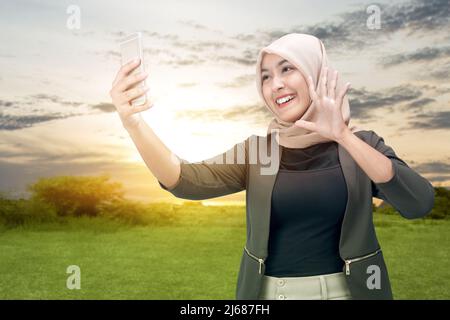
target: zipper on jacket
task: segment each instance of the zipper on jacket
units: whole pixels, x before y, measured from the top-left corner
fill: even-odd
[[[246,245],[244,248],[248,255],[250,256],[259,262],[259,273],[260,275],[262,270],[262,266],[264,263],[264,259],[260,258],[257,257],[250,253],[248,249],[247,250]]]
[[[344,260],[345,262],[345,267],[346,275],[350,275],[350,265],[351,263],[360,261],[366,259],[375,255],[382,251],[380,250],[382,249],[378,249],[374,252],[360,257],[349,259]]]

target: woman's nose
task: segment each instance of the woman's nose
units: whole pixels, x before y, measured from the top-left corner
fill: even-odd
[[[281,78],[280,78],[276,76],[273,78],[272,85],[272,89],[273,91],[277,91],[279,88],[283,88],[284,87],[284,83]]]

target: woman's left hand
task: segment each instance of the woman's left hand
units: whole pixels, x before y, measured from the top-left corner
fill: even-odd
[[[327,80],[328,69],[325,67],[323,80],[319,85],[321,88],[321,96],[316,91],[311,76],[309,76],[307,80],[310,96],[316,106],[318,115],[316,121],[312,122],[301,120],[296,121],[295,125],[310,131],[316,132],[326,138],[336,141],[341,139],[349,129],[345,123],[343,118],[341,109],[344,97],[350,87],[350,83],[348,83],[342,88],[340,92],[336,94],[336,86],[339,72],[335,71],[329,84]]]

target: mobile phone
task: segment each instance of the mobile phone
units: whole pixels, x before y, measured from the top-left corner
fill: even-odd
[[[121,66],[135,59],[140,59],[140,65],[133,70],[130,74],[138,74],[145,71],[144,66],[143,56],[143,52],[142,35],[140,31],[135,33],[131,34],[125,38],[120,42],[121,60]],[[138,106],[142,105],[146,103],[147,99],[146,94],[142,95],[142,96],[132,100],[131,103],[132,106]],[[145,87],[146,83],[144,78],[144,80],[132,86],[132,88],[139,87]]]

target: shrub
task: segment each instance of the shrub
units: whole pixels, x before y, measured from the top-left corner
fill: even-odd
[[[37,199],[28,200],[22,199],[17,200],[0,198],[0,224],[9,227],[14,227],[29,224],[48,222],[52,222],[58,219],[57,218],[56,212],[53,207]]]
[[[103,204],[123,199],[123,192],[121,183],[109,182],[109,175],[102,175],[100,176],[61,176],[46,178],[41,178],[35,183],[27,187],[32,192],[32,199],[44,202],[54,207],[58,216],[78,216],[82,215],[95,216],[99,213],[98,207]]]
[[[445,188],[441,187],[434,187],[435,191],[435,196],[433,210],[432,208],[431,212],[424,216],[425,219],[450,219],[450,191]],[[387,203],[385,202],[382,207],[378,207],[374,212],[382,214],[399,214],[397,210]]]
[[[432,210],[426,217],[433,219],[449,219],[450,217],[450,203],[449,199],[444,196],[436,196],[435,198],[435,202]]]
[[[394,215],[399,214],[396,209],[392,207],[392,206],[385,202],[384,202],[383,206],[376,208],[376,211],[375,209],[374,213],[381,214]]]
[[[123,221],[123,222],[135,225],[137,224],[148,225],[168,225],[177,221],[177,215],[170,204],[147,204],[135,201],[124,199],[116,201],[110,203],[106,203],[99,206],[99,212],[100,216],[109,218],[115,220]]]

